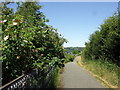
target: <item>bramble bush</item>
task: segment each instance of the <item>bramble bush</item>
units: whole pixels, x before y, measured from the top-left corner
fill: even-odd
[[[4,62],[2,63],[3,75],[3,84],[4,84],[16,78],[24,73],[25,73],[35,68],[37,68],[43,70],[46,66],[55,64],[60,67],[63,66],[64,61],[63,44],[66,40],[62,35],[58,33],[57,29],[56,29],[51,26],[46,24],[49,20],[47,19],[46,18],[44,14],[40,11],[41,6],[36,2],[26,2],[18,3],[20,2],[15,3],[11,3],[17,5],[16,12],[11,8],[8,7],[8,4],[12,4],[7,2],[6,3],[2,3],[1,12],[2,20],[0,21],[2,28],[2,37],[1,41],[2,43],[1,45],[2,55],[0,59]]]

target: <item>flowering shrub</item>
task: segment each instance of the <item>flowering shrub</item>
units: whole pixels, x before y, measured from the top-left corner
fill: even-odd
[[[7,4],[9,3],[3,3],[2,12],[2,21],[0,21],[1,24],[2,22],[2,38],[3,36],[2,43],[2,55],[0,59],[3,60],[3,84],[4,84],[14,79],[24,73],[33,69],[34,68],[38,68],[42,70],[47,66],[45,65],[51,65],[55,64],[61,67],[62,64],[63,66],[64,59],[63,46],[62,46],[65,41],[66,41],[57,31],[57,29],[53,28],[53,27],[46,24],[45,22],[48,21],[42,13],[37,10],[39,10],[41,6],[37,5],[37,3],[35,2],[25,2],[20,5],[18,5],[18,8],[16,12],[14,14],[12,9],[7,7]],[[29,11],[27,7],[26,9],[26,5],[31,8],[30,9]],[[28,10],[27,13],[23,10]],[[26,16],[28,12],[29,16]]]

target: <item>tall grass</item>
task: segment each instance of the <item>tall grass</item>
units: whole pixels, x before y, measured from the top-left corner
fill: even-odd
[[[80,60],[80,62],[84,67],[90,71],[104,80],[108,82],[109,85],[106,85],[111,88],[117,87],[120,87],[120,67],[119,67],[115,64],[109,61],[101,60],[88,60],[82,59],[84,60]]]
[[[59,74],[60,68],[58,66],[53,72],[53,78],[50,84],[50,88],[54,89],[55,90],[56,90],[58,83]]]

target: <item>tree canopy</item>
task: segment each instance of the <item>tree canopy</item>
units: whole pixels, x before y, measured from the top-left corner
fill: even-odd
[[[99,28],[99,30],[92,34],[89,39],[89,42],[86,43],[86,47],[83,52],[83,54],[84,58],[89,59],[98,59],[112,61],[116,63],[118,65],[120,65],[120,47],[119,49],[120,45],[120,29],[118,24],[119,22],[119,18],[117,13],[115,14],[104,21],[104,25],[103,23]]]

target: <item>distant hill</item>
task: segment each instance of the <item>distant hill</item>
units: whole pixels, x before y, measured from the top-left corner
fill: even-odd
[[[74,54],[80,53],[84,48],[85,47],[65,47],[65,53]]]

